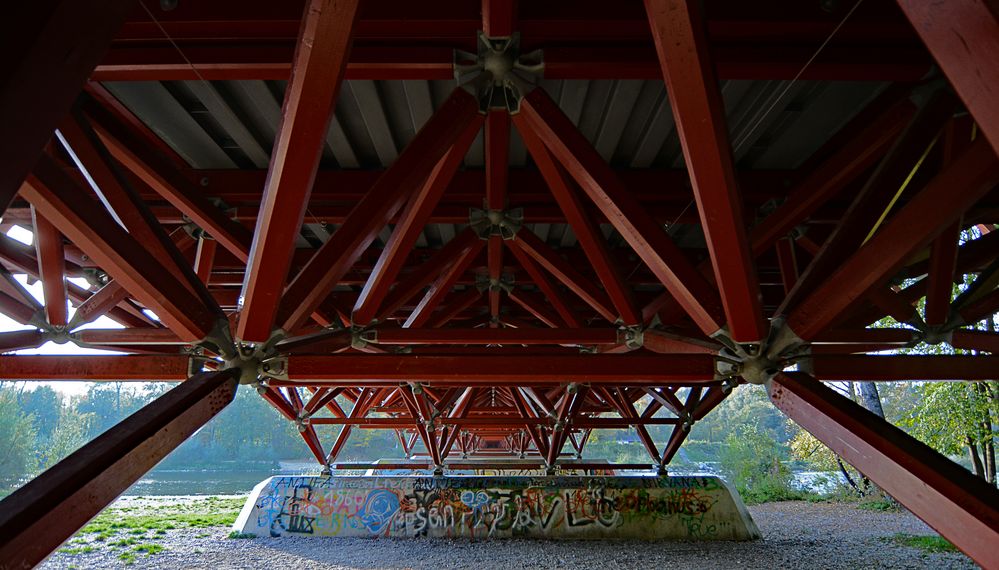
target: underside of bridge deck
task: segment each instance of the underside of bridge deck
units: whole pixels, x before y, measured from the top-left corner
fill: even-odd
[[[999,493],[817,382],[986,380],[999,375],[999,334],[984,325],[999,311],[999,20],[989,0],[868,2],[647,0],[643,3],[359,0],[235,1],[53,0],[21,4],[1,24],[8,61],[0,85],[0,242],[0,311],[23,326],[0,337],[0,379],[182,382],[179,387],[0,503],[0,564],[35,564],[231,399],[234,380],[255,390],[298,428],[322,469],[331,472],[354,429],[393,429],[413,464],[443,471],[463,460],[519,457],[547,469],[578,467],[592,430],[631,428],[649,453],[649,467],[665,472],[692,427],[743,383],[766,384],[776,405],[983,565],[999,567]],[[116,351],[113,355],[72,357],[16,354],[51,341]],[[950,347],[945,356],[903,355],[898,350],[927,345]],[[14,275],[43,283],[44,302],[38,302]],[[25,529],[37,527],[38,549],[17,548]],[[30,247],[5,235],[15,225],[34,233]],[[104,316],[121,328],[85,327]],[[664,441],[652,436],[655,425],[671,426]],[[82,510],[77,505],[89,485],[97,489]],[[47,515],[61,524],[29,526]]]

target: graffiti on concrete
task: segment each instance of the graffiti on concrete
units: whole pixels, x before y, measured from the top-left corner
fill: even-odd
[[[243,532],[264,531],[272,536],[293,535],[400,537],[431,536],[462,537],[534,536],[596,538],[618,535],[640,538],[746,539],[725,511],[718,508],[719,501],[732,503],[730,491],[715,477],[675,477],[653,478],[623,477],[451,477],[447,478],[381,477],[273,477],[255,496],[251,518]]]

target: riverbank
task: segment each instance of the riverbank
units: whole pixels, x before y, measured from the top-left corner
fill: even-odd
[[[675,567],[721,568],[756,567],[851,569],[856,568],[975,568],[961,553],[931,551],[938,542],[923,538],[936,536],[931,529],[906,511],[873,511],[858,508],[856,503],[778,502],[748,507],[765,539],[738,543],[662,543],[593,541],[567,542],[524,540],[483,541],[453,540],[396,540],[285,538],[230,538],[230,526],[243,502],[241,497],[123,497],[98,517],[43,565],[45,569],[96,568],[209,568],[213,570],[273,567],[304,569],[429,569],[495,566],[498,560],[506,567],[535,568],[567,567],[633,569]]]

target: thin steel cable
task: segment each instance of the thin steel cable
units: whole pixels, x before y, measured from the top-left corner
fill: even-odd
[[[853,6],[844,16],[797,73],[787,84],[762,115],[745,135],[744,140],[748,140],[787,94],[808,68],[815,60],[852,15],[857,10],[864,0],[858,0]]]
[[[164,27],[142,0],[137,1],[160,31],[191,69],[198,78],[207,85],[210,85],[208,81],[204,78],[190,59],[185,54],[177,43],[167,31]]]

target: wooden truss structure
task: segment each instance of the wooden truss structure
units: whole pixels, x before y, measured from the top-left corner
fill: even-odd
[[[803,2],[748,3],[653,0],[613,9],[600,2],[444,2],[181,2],[173,11],[125,0],[54,0],[29,5],[3,23],[11,57],[0,86],[0,138],[8,142],[0,162],[0,228],[31,227],[34,247],[0,235],[0,311],[27,328],[0,334],[0,351],[9,352],[54,341],[125,352],[120,356],[0,355],[0,378],[26,380],[184,381],[179,387],[2,502],[0,556],[4,563],[36,563],[231,399],[237,382],[254,388],[298,429],[322,467],[333,470],[353,428],[394,429],[415,467],[442,469],[472,458],[529,457],[540,466],[576,468],[592,429],[633,428],[655,466],[664,471],[691,428],[741,383],[767,384],[774,403],[983,565],[999,567],[999,493],[821,384],[817,380],[993,380],[999,372],[999,334],[974,328],[999,310],[999,99],[999,17],[987,0],[881,2],[833,15]],[[288,81],[272,149],[255,151],[268,170],[198,170],[112,93],[115,82],[195,81],[199,90],[236,80]],[[796,169],[779,172],[738,169],[718,80],[891,82]],[[620,168],[544,86],[540,80],[663,80],[685,169]],[[320,169],[342,86],[351,80],[452,81],[451,89],[385,169]],[[900,356],[884,352],[925,342],[974,351],[956,356]],[[575,236],[571,247],[555,248],[531,224],[563,224]],[[435,224],[461,224],[438,248],[417,247],[422,231]],[[328,238],[301,248],[303,224],[335,224]],[[12,276],[15,272],[43,282],[44,303],[38,303]],[[529,168],[510,168],[514,136],[530,156]],[[468,168],[463,161],[473,147],[482,149],[484,168]],[[104,315],[123,329],[80,328]],[[331,442],[319,438],[320,425],[343,426]],[[669,439],[656,442],[648,427],[671,425]],[[875,327],[888,316],[906,328]],[[954,298],[954,283],[972,283]],[[68,280],[87,276],[90,289]]]

